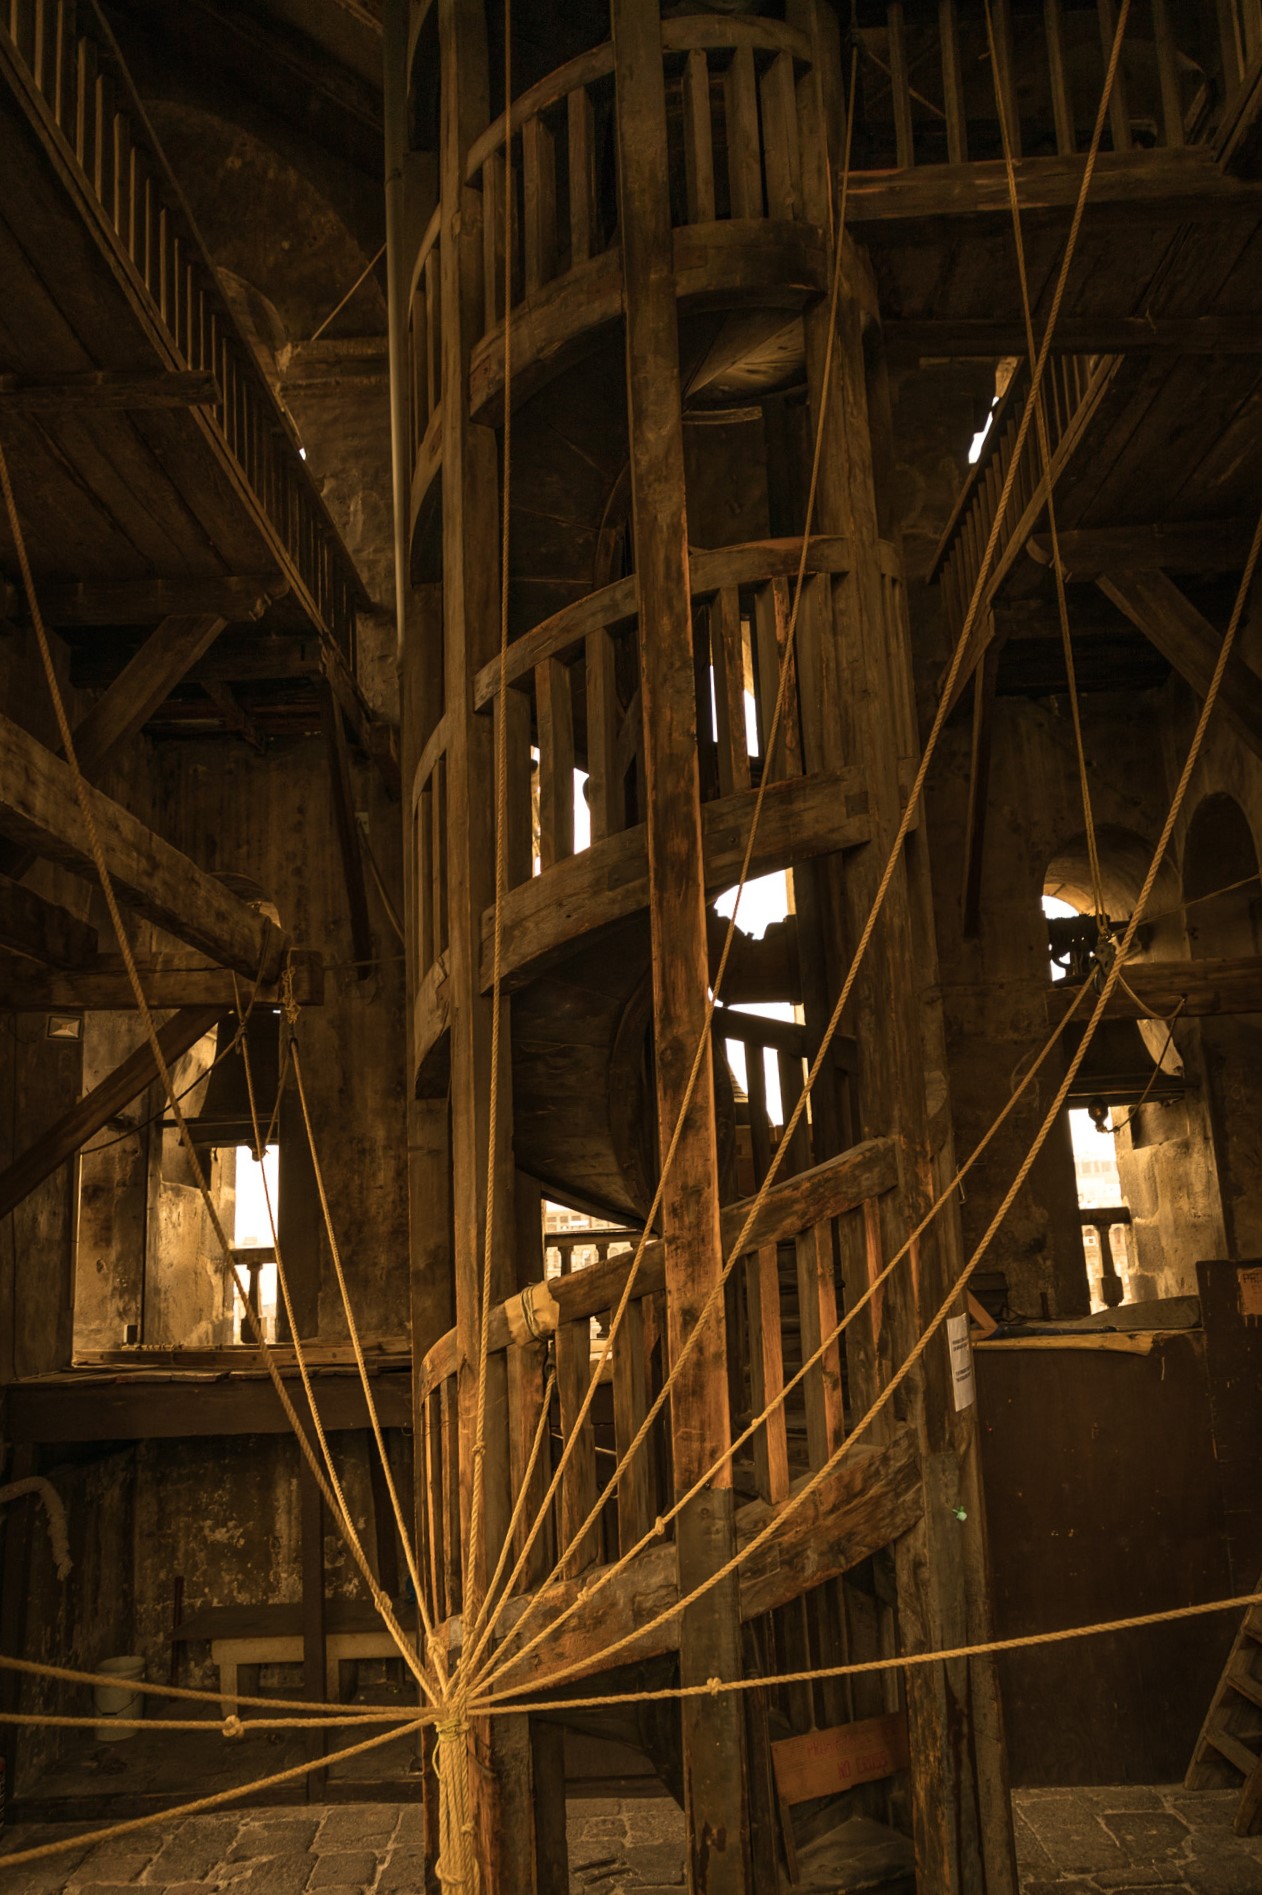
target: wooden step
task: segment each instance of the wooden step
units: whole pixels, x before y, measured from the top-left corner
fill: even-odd
[[[1247,1781],[1257,1769],[1262,1758],[1254,1752],[1241,1740],[1219,1725],[1205,1731],[1205,1740],[1237,1769]]]
[[[1256,1678],[1240,1658],[1230,1661],[1224,1676],[1225,1681],[1236,1693],[1262,1709],[1262,1680]]]

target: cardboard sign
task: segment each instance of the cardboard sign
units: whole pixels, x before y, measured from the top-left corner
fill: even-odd
[[[1238,1269],[1238,1280],[1241,1315],[1246,1320],[1262,1320],[1262,1265]]]
[[[895,1713],[809,1733],[773,1743],[771,1749],[778,1795],[785,1804],[796,1804],[890,1776],[908,1765],[908,1744],[905,1712]]]
[[[967,1313],[948,1318],[947,1325],[955,1412],[959,1412],[972,1406],[976,1398],[975,1378],[970,1335],[970,1320]]]

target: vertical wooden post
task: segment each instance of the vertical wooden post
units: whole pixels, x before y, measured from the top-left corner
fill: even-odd
[[[491,1267],[491,1302],[501,1302],[517,1285],[514,1258],[514,1172],[511,1130],[510,1007],[502,1001],[497,1125],[490,1127],[492,1003],[481,987],[481,921],[495,894],[495,774],[493,721],[473,709],[473,681],[479,668],[496,654],[499,641],[499,562],[487,552],[500,544],[499,456],[495,434],[469,421],[468,368],[484,315],[483,197],[465,179],[468,150],[491,119],[485,9],[480,0],[438,0],[441,80],[441,355],[443,408],[442,533],[448,876],[451,1210],[454,1311],[460,1366],[457,1379],[461,1539],[466,1561],[461,1611],[470,1620],[484,1595],[506,1520],[502,1479],[504,1455],[488,1455],[484,1518],[475,1565],[469,1565],[483,1261],[487,1211],[487,1155],[493,1149],[494,1244]],[[535,1884],[535,1812],[543,1796],[563,1796],[563,1782],[534,1785],[525,1717],[476,1722],[470,1743],[470,1779],[483,1885],[505,1895],[533,1895]],[[502,1354],[492,1364],[487,1426],[505,1432],[505,1366]]]
[[[889,426],[873,333],[877,303],[866,261],[847,238],[814,531],[847,535],[852,567],[835,596],[834,628],[847,679],[841,706],[847,755],[864,769],[874,827],[873,845],[848,858],[840,889],[848,938],[854,942],[869,913],[901,814],[900,761],[915,737],[901,714],[910,659],[906,622],[894,606],[883,572],[891,549],[883,548],[872,431]],[[961,1662],[909,1673],[906,1688],[911,1732],[913,1821],[920,1881],[938,1895],[1015,1895],[1016,1881],[997,1685],[992,1665]],[[989,1620],[982,1505],[974,1477],[978,1459],[976,1409],[955,1409],[945,1335],[938,1335],[903,1388],[904,1411],[919,1433],[927,1501],[923,1521],[895,1544],[899,1623],[904,1650],[964,1644],[987,1637]],[[923,1004],[934,977],[934,942],[916,898],[910,849],[905,845],[855,988],[859,1135],[896,1134],[903,1150],[903,1184],[881,1206],[881,1236],[886,1257],[927,1206],[933,1178],[924,1075]],[[960,1268],[958,1222],[946,1213],[886,1291],[884,1324],[901,1362]],[[820,0],[793,0],[788,17],[812,33],[822,85],[818,122],[803,134],[815,160],[807,214],[827,222],[827,130],[838,133],[842,109],[836,19]],[[806,316],[807,378],[812,417],[818,425],[825,388],[827,308],[823,305]]]
[[[707,954],[676,305],[666,162],[667,136],[658,0],[613,0],[611,11],[615,69],[619,200],[623,255],[631,480],[637,573],[652,935],[658,1117],[663,1154],[681,1112],[695,1049],[704,1030]],[[689,1887],[700,1895],[744,1895],[747,1885],[743,1710],[735,1693],[684,1700],[683,1715]],[[713,1077],[705,1059],[662,1201],[669,1353],[675,1360],[721,1270]],[[729,1443],[723,1306],[720,1300],[674,1388],[671,1405],[675,1491],[685,1491]],[[732,1577],[683,1614],[680,1641],[683,1682],[738,1676],[741,1657],[738,1588]],[[677,1518],[676,1533],[680,1590],[688,1591],[727,1560],[735,1544],[730,1465],[726,1466]]]

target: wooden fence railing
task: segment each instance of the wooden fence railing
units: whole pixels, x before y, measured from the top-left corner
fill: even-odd
[[[440,254],[439,237],[440,211],[436,208],[424,235],[414,265],[407,318],[408,403],[410,466],[415,468],[431,424],[441,405],[441,303],[439,270]]]
[[[1015,7],[1010,0],[992,0],[997,73],[992,69],[983,8],[958,0],[923,5],[887,0],[883,22],[861,28],[860,101],[854,153],[856,170],[873,170],[1000,159],[1003,155],[996,100],[996,77],[1016,157],[1072,156],[1086,151],[1116,24],[1117,1],[1043,0],[1041,7]],[[1262,38],[1257,0],[1205,0],[1190,9],[1167,0],[1133,0],[1120,69],[1110,102],[1104,148],[1117,152],[1181,147],[1209,140]]]
[[[876,1139],[775,1185],[765,1201],[730,1280],[726,1320],[737,1329],[729,1344],[730,1423],[734,1434],[744,1429],[836,1324],[840,1300],[839,1246],[845,1219],[864,1221],[864,1206],[897,1185],[898,1163],[894,1141]],[[493,1387],[506,1390],[506,1402],[490,1405],[487,1467],[503,1470],[507,1493],[519,1493],[540,1417],[549,1357],[557,1375],[547,1442],[531,1480],[531,1500],[518,1533],[519,1551],[576,1419],[633,1260],[625,1253],[527,1291],[539,1339],[519,1341],[518,1298],[493,1310],[488,1331]],[[605,1372],[518,1590],[534,1587],[588,1516],[615,1463],[634,1438],[669,1370],[665,1317],[665,1250],[660,1241],[648,1243]],[[417,1378],[428,1503],[424,1568],[439,1621],[460,1610],[461,1463],[457,1387],[460,1362],[454,1329],[431,1348]],[[835,1344],[753,1436],[740,1455],[760,1499],[774,1505],[786,1499],[793,1478],[822,1466],[843,1435],[846,1407],[840,1345]],[[634,1545],[671,1504],[669,1396],[643,1447],[567,1567],[570,1577]],[[725,1248],[736,1244],[749,1206],[741,1201],[721,1213]]]
[[[1030,384],[1028,365],[1023,364],[1012,377],[938,549],[934,571],[940,583],[948,630],[954,639],[962,629],[1014,455]],[[1042,383],[1052,481],[1079,445],[1090,416],[1117,368],[1118,356],[1050,356]],[[1019,463],[988,578],[987,597],[999,585],[1014,556],[1029,536],[1034,519],[1046,499],[1047,483],[1037,425],[1033,420],[1022,444]],[[984,600],[974,623],[981,621]]]
[[[17,84],[25,83],[39,104],[46,131],[58,144],[100,214],[99,233],[117,244],[124,272],[174,367],[211,373],[219,388],[213,417],[280,548],[301,603],[352,662],[361,583],[306,468],[283,414],[228,306],[118,50],[94,0],[0,0],[0,43]]]
[[[633,575],[591,593],[515,641],[508,655],[506,702],[499,706],[499,661],[484,666],[475,683],[475,705],[507,720],[510,823],[508,883],[513,888],[533,874],[527,814],[537,778],[540,872],[575,854],[576,771],[588,773],[580,793],[588,805],[593,843],[636,825],[644,816],[643,746],[639,692],[639,636]],[[821,708],[836,701],[840,661],[830,588],[849,566],[846,541],[822,536],[812,540],[781,722],[773,752],[767,754],[781,659],[787,636],[800,541],[762,541],[693,555],[691,565],[698,735],[703,801],[709,802],[758,785],[840,766],[837,731]]]
[[[412,787],[412,857],[414,868],[413,889],[415,905],[416,980],[420,984],[448,946],[448,871],[446,719],[436,725],[422,753]]]

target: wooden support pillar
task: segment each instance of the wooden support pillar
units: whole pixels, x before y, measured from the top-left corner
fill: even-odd
[[[852,568],[834,595],[833,620],[844,688],[839,707],[846,753],[863,768],[874,824],[873,843],[849,856],[838,884],[848,940],[854,942],[868,917],[901,815],[903,760],[915,748],[906,608],[887,570],[873,434],[888,426],[879,361],[876,300],[865,258],[847,238],[814,531],[847,536]],[[1015,1895],[1016,1881],[998,1692],[993,1663],[960,1661],[908,1673],[906,1684],[912,1755],[912,1818],[920,1886],[939,1895]],[[875,1267],[893,1253],[927,1206],[935,1181],[926,1102],[924,1005],[935,978],[935,945],[916,886],[924,855],[915,839],[905,845],[855,987],[852,1029],[856,1041],[857,1135],[896,1134],[903,1153],[901,1189],[884,1197],[871,1231]],[[944,1331],[894,1398],[892,1412],[915,1423],[922,1459],[926,1510],[920,1524],[895,1543],[899,1633],[904,1650],[963,1645],[989,1636],[990,1616],[975,1407],[956,1410]],[[937,1221],[884,1292],[883,1350],[901,1363],[962,1266],[958,1219],[950,1208]],[[828,154],[838,158],[844,107],[836,18],[820,0],[790,0],[789,19],[812,35],[822,88],[803,118],[808,215],[829,222]],[[823,302],[805,317],[808,394],[814,424],[824,402],[828,312]],[[878,1360],[868,1370],[879,1381],[887,1371]]]
[[[707,949],[675,283],[673,274],[660,13],[657,0],[614,0],[611,10],[617,104],[618,184],[626,317],[628,404],[647,799],[658,1119],[663,1154],[681,1110],[707,999]],[[698,1895],[742,1895],[748,1884],[743,1708],[736,1693],[684,1700],[683,1717],[689,1887]],[[675,1360],[721,1270],[713,1075],[707,1058],[684,1127],[662,1202],[670,1356]],[[724,1311],[720,1300],[673,1391],[670,1407],[676,1492],[689,1488],[729,1443]],[[683,1683],[739,1676],[741,1656],[738,1588],[733,1576],[684,1613],[679,1636]],[[680,1592],[709,1577],[734,1550],[730,1463],[676,1520]]]

